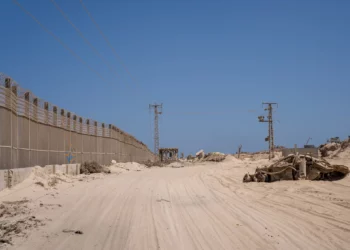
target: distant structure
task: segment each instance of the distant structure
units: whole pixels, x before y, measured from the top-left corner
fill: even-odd
[[[298,153],[304,155],[310,155],[315,158],[319,158],[319,149],[317,148],[298,148],[295,144],[294,148],[283,148],[282,151],[282,156],[285,157],[286,157],[291,154],[296,154]]]
[[[259,122],[268,122],[269,126],[269,133],[268,137],[264,138],[266,139],[264,140],[269,142],[269,159],[275,158],[274,157],[274,139],[273,120],[273,105],[279,105],[276,103],[263,103],[263,105],[267,105],[267,108],[265,108],[265,111],[268,111],[268,115],[266,120],[264,116],[258,116]]]
[[[327,141],[327,142],[332,143],[341,143],[341,141],[339,137],[333,137],[328,140]]]
[[[158,125],[159,115],[162,114],[162,105],[164,104],[158,104],[154,103],[156,104],[150,104],[149,107],[150,111],[152,109],[154,109],[154,154],[156,154],[156,156],[159,152],[159,129]]]
[[[239,145],[237,155],[238,153],[238,160],[240,158],[241,150],[242,149],[242,145]]]
[[[178,158],[178,148],[160,148],[159,151],[159,156],[161,161],[176,161]]]
[[[315,148],[315,145],[309,144],[309,141],[313,139],[310,137],[309,137],[305,145],[304,144],[304,148]]]

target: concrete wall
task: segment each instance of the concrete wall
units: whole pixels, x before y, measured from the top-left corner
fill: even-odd
[[[27,167],[25,168],[20,168],[4,170],[0,170],[0,191],[6,188],[12,187],[20,183],[30,176],[29,175],[33,172],[33,167]],[[66,164],[62,165],[48,165],[42,168],[44,169],[45,173],[49,174],[53,174],[58,173],[69,175],[76,175],[80,174],[80,168],[81,164]]]
[[[0,73],[0,170],[29,168],[34,166],[57,165],[76,163],[94,160],[101,164],[105,165],[110,163],[112,159],[118,162],[134,161],[143,162],[141,161],[156,160],[154,154],[141,142],[132,136],[112,125],[106,125],[92,120],[79,117],[65,110],[61,109],[35,97],[31,92],[22,89],[11,79]]]
[[[319,153],[317,148],[297,148],[296,151],[297,152],[304,155],[308,153],[312,154],[310,155],[317,158],[319,157]],[[295,150],[294,148],[291,148],[287,149],[282,149],[282,156],[288,156],[290,154],[294,154]]]

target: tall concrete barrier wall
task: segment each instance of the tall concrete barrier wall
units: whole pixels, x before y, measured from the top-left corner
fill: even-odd
[[[37,165],[42,166],[48,165],[81,163],[85,161],[96,161],[101,164],[105,165],[110,163],[112,159],[118,162],[134,161],[139,162],[155,160],[155,155],[150,151],[146,145],[130,135],[111,124],[107,125],[90,119],[86,119],[70,112],[53,105],[35,96],[29,91],[24,90],[15,82],[11,78],[0,73],[0,170],[32,167]]]

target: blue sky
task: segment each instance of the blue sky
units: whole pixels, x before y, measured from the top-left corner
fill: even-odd
[[[148,110],[148,103],[162,102],[164,107],[160,122],[160,145],[164,147],[179,147],[181,152],[194,153],[202,148],[207,151],[235,152],[239,144],[243,144],[243,151],[253,151],[267,149],[267,144],[264,140],[267,134],[267,124],[258,123],[257,116],[265,114],[261,102],[266,101],[279,102],[279,107],[274,114],[278,121],[275,125],[276,144],[286,146],[303,145],[310,136],[314,139],[310,142],[317,145],[334,136],[347,137],[350,133],[350,118],[349,114],[350,98],[350,1],[340,0],[297,0],[293,1],[267,0],[226,1],[202,0],[140,0],[136,1],[84,0],[85,4],[109,40],[135,80],[130,77],[105,42],[77,0],[56,0],[57,3],[75,24],[113,67],[112,72],[80,37],[49,0],[17,0],[44,25],[54,33],[88,64],[103,76],[103,80],[81,63],[10,0],[0,0],[0,23],[2,34],[0,41],[1,52],[0,71],[12,77],[23,87],[29,89],[39,97],[82,116],[107,123],[112,123],[143,141],[153,150],[152,131],[152,118]]]

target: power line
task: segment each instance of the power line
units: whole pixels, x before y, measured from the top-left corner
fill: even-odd
[[[65,13],[55,1],[56,0],[50,0],[56,8],[62,15],[67,21],[75,30],[80,36],[90,47],[95,53],[106,65],[114,74],[118,76],[118,74],[109,63],[101,54],[91,43],[84,35],[69,18],[67,14],[65,14]]]
[[[254,110],[244,110],[240,111],[235,111],[229,112],[231,111],[223,112],[196,112],[198,111],[191,112],[167,112],[167,114],[174,115],[187,115],[191,116],[196,115],[204,115],[208,116],[215,115],[230,115],[238,113],[255,113],[258,111]]]
[[[89,68],[89,70],[93,72],[104,81],[106,81],[106,79],[97,71],[93,68],[77,54],[67,45],[57,36],[45,26],[32,14],[19,3],[18,4],[17,0],[11,0],[19,7],[37,23],[42,28],[57,41],[67,50],[77,59],[83,64],[87,67]]]
[[[103,38],[114,54],[116,58],[117,58],[119,62],[123,67],[124,69],[128,74],[134,83],[136,83],[136,81],[135,79],[130,72],[126,66],[123,62],[120,57],[116,52],[114,48],[111,44],[109,40],[93,17],[92,16],[90,12],[83,2],[84,1],[80,0],[80,2],[83,8],[88,15],[91,20],[94,24],[98,30],[100,34]]]

